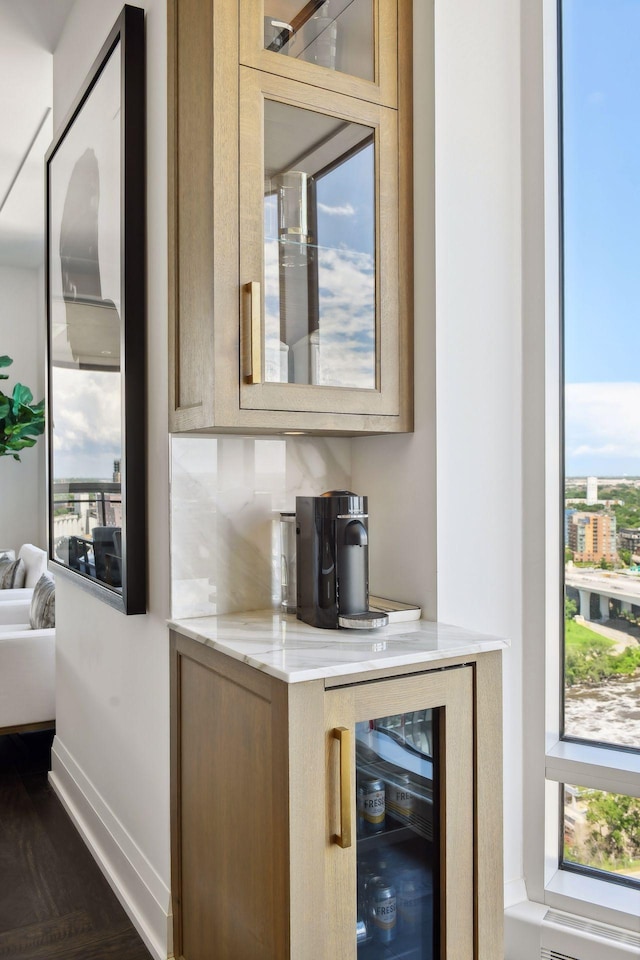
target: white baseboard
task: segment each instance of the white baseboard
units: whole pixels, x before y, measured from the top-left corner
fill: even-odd
[[[169,889],[68,751],[56,735],[52,750],[52,768],[49,779],[53,788],[142,939],[156,960],[165,960],[173,956],[172,941],[171,895]]]

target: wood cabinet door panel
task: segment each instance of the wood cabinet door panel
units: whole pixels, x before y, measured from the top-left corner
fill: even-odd
[[[288,894],[288,783],[286,750],[279,749],[283,735],[286,743],[286,702],[284,686],[264,678],[247,668],[233,671],[236,665],[220,655],[221,669],[211,651],[203,650],[204,656],[180,655],[177,671],[180,716],[177,738],[179,787],[177,809],[180,867],[179,903],[182,958],[186,960],[238,960],[282,960],[289,951]]]

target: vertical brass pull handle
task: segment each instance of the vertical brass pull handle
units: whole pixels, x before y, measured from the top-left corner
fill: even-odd
[[[352,843],[351,819],[352,809],[352,794],[350,762],[351,758],[351,730],[344,727],[333,728],[332,736],[339,741],[340,749],[340,833],[334,836],[333,840],[342,848],[349,848]]]
[[[249,320],[249,328],[247,332],[247,361],[246,378],[251,383],[262,383],[262,342],[261,293],[261,284],[257,281],[252,281],[244,285],[244,292],[249,298],[248,316]]]

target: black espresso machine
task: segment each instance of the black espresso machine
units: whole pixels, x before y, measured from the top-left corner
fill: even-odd
[[[317,497],[296,497],[297,618],[313,626],[332,629],[340,627],[369,629],[385,625],[388,621],[387,614],[369,612],[368,516],[368,497],[341,490],[327,492]]]

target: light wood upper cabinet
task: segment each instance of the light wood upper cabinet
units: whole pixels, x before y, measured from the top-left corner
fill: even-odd
[[[171,387],[170,428],[174,431],[301,432],[351,435],[412,430],[412,351],[411,42],[411,4],[406,0],[310,0],[305,4],[295,0],[169,0],[169,272]]]

